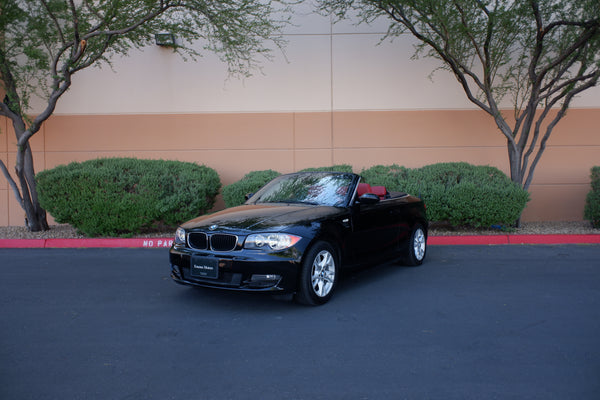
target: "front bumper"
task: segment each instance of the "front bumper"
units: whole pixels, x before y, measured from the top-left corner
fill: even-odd
[[[177,283],[194,286],[218,288],[230,290],[260,292],[291,293],[296,291],[298,275],[301,267],[301,255],[297,249],[291,249],[278,253],[267,253],[250,250],[244,250],[220,254],[208,251],[198,251],[175,245],[170,250],[171,278]],[[193,276],[191,270],[192,256],[213,260],[217,266],[216,277],[207,277]]]

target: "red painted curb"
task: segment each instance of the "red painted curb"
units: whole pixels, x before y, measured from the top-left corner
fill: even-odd
[[[0,239],[0,248],[170,248],[173,242],[173,238],[85,238],[81,239]]]
[[[172,245],[173,239],[159,238],[88,238],[84,239],[46,239],[45,248],[95,248],[147,248],[164,247],[168,248]]]
[[[45,245],[46,239],[0,239],[0,248],[43,248]]]
[[[596,234],[574,234],[572,235],[508,235],[508,240],[509,244],[581,244],[595,244],[600,243],[600,235]]]
[[[428,238],[428,244],[433,245],[490,245],[513,244],[600,244],[600,234],[524,234],[522,235],[494,235],[472,236],[432,236]]]
[[[430,236],[427,241],[429,245],[493,245],[508,244],[508,239],[507,235],[483,235],[479,236],[473,235],[465,235],[463,236]]]
[[[0,248],[170,248],[173,242],[173,238],[86,238],[82,239],[0,239]],[[430,236],[427,244],[434,245],[492,245],[515,244],[600,244],[600,234],[585,234],[563,235],[549,234],[551,235],[492,235],[440,236]]]

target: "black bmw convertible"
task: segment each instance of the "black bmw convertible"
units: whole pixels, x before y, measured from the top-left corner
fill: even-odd
[[[171,278],[181,284],[243,291],[269,292],[275,294],[293,293],[299,303],[317,305],[327,302],[334,292],[340,275],[341,268],[399,259],[408,265],[420,265],[425,258],[428,224],[423,200],[404,193],[387,191],[385,187],[361,183],[360,176],[350,173],[324,172],[302,172],[279,176],[248,198],[245,204],[191,220],[177,228],[174,244],[170,250]]]

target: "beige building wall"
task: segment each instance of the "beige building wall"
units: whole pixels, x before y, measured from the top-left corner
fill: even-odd
[[[397,164],[412,168],[436,162],[467,161],[474,164],[493,165],[508,173],[506,149],[503,139],[495,130],[487,115],[477,110],[427,111],[371,111],[150,115],[65,115],[52,117],[32,142],[38,170],[97,157],[132,156],[142,158],[176,159],[204,164],[217,169],[224,184],[232,183],[251,170],[274,169],[284,173],[310,167],[345,163],[353,166],[356,172],[377,164]],[[531,191],[532,199],[523,216],[523,220],[582,220],[585,197],[589,189],[589,169],[599,163],[600,135],[595,134],[600,114],[599,109],[574,109],[558,127],[536,172]],[[0,222],[5,225],[20,225],[23,221],[23,213],[5,181],[1,194],[3,213]],[[12,143],[2,140],[2,159],[14,165]]]
[[[227,76],[226,66],[210,53],[196,62],[184,62],[170,50],[154,46],[134,52],[130,57],[113,60],[113,68],[84,70],[75,77],[72,89],[60,100],[55,114],[32,140],[37,170],[98,157],[126,156],[194,161],[217,169],[224,184],[232,183],[250,171],[271,168],[285,173],[308,167],[350,163],[356,171],[378,164],[397,164],[412,168],[443,161],[461,161],[495,166],[508,173],[506,144],[491,118],[469,103],[454,78],[444,71],[432,72],[438,65],[430,59],[411,60],[413,42],[410,37],[379,43],[386,26],[382,23],[357,27],[349,23],[333,24],[326,18],[312,14],[304,3],[296,13],[296,25],[285,32],[288,43],[284,54],[276,50],[273,61],[264,61],[262,70],[245,79]],[[532,199],[523,216],[524,220],[582,220],[591,166],[600,165],[600,88],[594,88],[578,98],[566,118],[557,126],[535,175],[531,191]],[[0,180],[0,225],[23,225],[23,213],[3,176]],[[14,135],[6,119],[0,119],[0,158],[14,168]],[[33,111],[41,109],[43,102],[38,102]]]

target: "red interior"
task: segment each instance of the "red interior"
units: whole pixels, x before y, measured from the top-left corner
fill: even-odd
[[[379,199],[384,199],[387,193],[386,187],[382,186],[372,186],[367,183],[359,183],[357,190],[357,196],[359,197],[366,193],[371,193],[375,194],[381,198]]]
[[[366,183],[359,183],[357,190],[357,196],[359,197],[366,193],[372,193],[372,190],[370,185]]]

